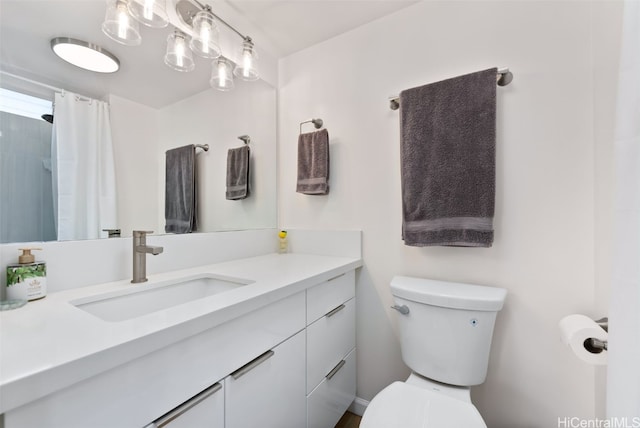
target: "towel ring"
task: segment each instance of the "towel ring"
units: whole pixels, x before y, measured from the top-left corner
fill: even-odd
[[[323,125],[323,120],[319,118],[314,118],[301,122],[300,123],[300,134],[302,134],[302,125],[308,123],[313,123],[313,124],[316,129],[320,129]]]

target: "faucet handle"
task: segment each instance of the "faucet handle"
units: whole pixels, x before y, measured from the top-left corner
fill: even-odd
[[[147,231],[133,230],[133,236],[136,237],[142,237],[148,235],[146,234],[151,234],[155,232],[151,231]]]

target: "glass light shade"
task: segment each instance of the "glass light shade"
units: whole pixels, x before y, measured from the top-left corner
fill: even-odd
[[[147,26],[154,28],[165,28],[168,24],[168,16],[166,12],[166,0],[130,0],[128,6],[129,13],[139,22]]]
[[[179,31],[176,31],[170,35],[167,40],[167,47],[164,59],[165,64],[177,71],[186,72],[194,70],[195,64],[191,50],[189,49],[185,34]]]
[[[128,0],[107,0],[107,7],[105,19],[102,25],[102,31],[111,39],[119,43],[130,46],[136,46],[141,44],[141,38],[137,21],[132,20],[128,12]]]
[[[83,41],[66,37],[58,37],[51,40],[51,47],[55,54],[62,59],[78,67],[91,71],[103,73],[111,73],[119,70],[119,60],[111,53],[102,47]]]
[[[233,90],[234,86],[232,69],[232,65],[230,61],[224,58],[219,58],[213,61],[212,66],[212,73],[210,81],[210,85],[215,89],[223,91]]]
[[[253,43],[250,38],[246,38],[243,42],[238,62],[234,69],[234,74],[243,80],[248,81],[255,81],[260,77],[256,66],[256,61],[258,58],[257,52],[255,50]]]
[[[193,31],[193,36],[190,43],[190,48],[198,55],[202,57],[211,59],[218,58],[221,54],[221,50],[218,43],[219,31],[214,19],[213,15],[207,8],[198,12],[193,19],[192,23]]]

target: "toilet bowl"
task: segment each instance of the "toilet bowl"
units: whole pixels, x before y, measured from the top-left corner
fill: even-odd
[[[486,377],[491,342],[496,315],[503,305],[507,290],[499,288],[407,277],[393,277],[391,287],[395,305],[392,307],[398,311],[402,358],[413,372],[405,382],[394,382],[376,395],[367,407],[360,424],[362,428],[487,428],[484,420],[470,400],[470,386],[483,383]]]

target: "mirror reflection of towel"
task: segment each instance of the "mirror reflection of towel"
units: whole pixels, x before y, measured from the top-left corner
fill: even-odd
[[[227,160],[226,191],[226,200],[240,200],[249,197],[249,175],[250,153],[250,149],[247,145],[237,148],[228,150]]]
[[[188,145],[166,151],[166,176],[165,199],[165,217],[166,221],[165,232],[170,233],[190,233],[197,230],[196,205],[196,176],[195,145]]]
[[[309,195],[325,195],[329,193],[329,173],[330,169],[329,152],[329,138],[327,129],[323,129],[318,131],[310,133],[300,134],[298,142],[298,153],[297,192]]]

